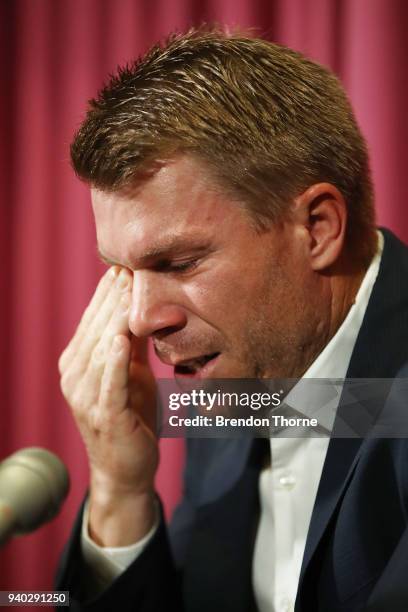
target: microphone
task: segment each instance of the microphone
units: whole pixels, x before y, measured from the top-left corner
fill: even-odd
[[[69,478],[67,469],[61,460],[54,454],[43,448],[32,447],[19,450],[0,463],[0,546],[5,543],[10,536],[30,532],[56,516],[68,493],[69,487]]]

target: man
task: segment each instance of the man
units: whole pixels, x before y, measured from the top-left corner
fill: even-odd
[[[274,611],[293,610],[297,612],[377,610],[392,612],[408,609],[403,560],[407,550],[408,448],[404,441],[318,438],[255,440],[189,440],[184,497],[167,532],[153,483],[159,457],[154,433],[156,390],[146,356],[146,340],[151,337],[157,356],[181,378],[323,378],[394,377],[407,359],[408,321],[408,255],[405,247],[389,232],[377,232],[366,148],[343,90],[332,73],[292,51],[264,41],[210,31],[195,31],[173,38],[112,78],[93,102],[72,146],[72,161],[78,176],[90,185],[100,256],[109,266],[73,338],[60,359],[61,384],[85,442],[90,464],[90,490],[61,566],[58,587],[70,590],[73,610]]]

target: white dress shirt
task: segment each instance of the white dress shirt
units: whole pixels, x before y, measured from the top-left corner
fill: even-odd
[[[288,437],[274,436],[270,438],[271,464],[260,472],[259,489],[261,510],[253,557],[253,582],[256,601],[260,612],[290,612],[294,610],[294,606],[308,529],[330,437]],[[363,280],[353,304],[339,329],[302,378],[321,378],[344,379],[379,268],[383,246],[383,237],[379,232],[378,249]],[[88,509],[86,504],[83,519],[81,545],[84,558],[91,568],[96,579],[95,587],[101,590],[130,565],[141,553],[154,535],[158,525],[158,521],[141,541],[127,547],[100,547],[89,538],[88,531]],[[285,403],[300,410],[299,401],[305,399],[298,383],[285,399]],[[334,400],[321,416],[320,422],[329,419],[325,426],[330,429],[334,419],[338,400]]]
[[[330,437],[304,437],[291,438],[270,437],[271,464],[261,472],[259,482],[261,511],[254,552],[253,569],[253,580],[255,596],[259,612],[293,612],[308,529]],[[314,379],[345,379],[353,350],[365,313],[374,283],[378,273],[383,245],[383,238],[380,233],[378,250],[362,282],[355,300],[342,324],[329,343],[305,373],[303,378]],[[305,401],[300,382],[285,399],[285,403],[295,407],[298,401]],[[326,426],[330,431],[338,404],[338,397],[328,408],[328,422]],[[316,393],[323,387],[316,387]]]

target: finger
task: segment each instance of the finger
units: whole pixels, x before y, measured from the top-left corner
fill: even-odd
[[[85,364],[85,356],[75,364],[75,374],[72,375],[77,379],[83,374],[82,387],[86,389],[87,401],[90,405],[96,401],[100,392],[101,381],[114,338],[118,335],[129,336],[128,320],[130,301],[130,294],[125,294],[112,315],[110,320],[102,336],[92,352],[88,361]]]
[[[138,415],[142,424],[148,429],[155,433],[157,430],[157,388],[155,379],[150,367],[135,361],[130,361],[129,368],[128,386],[130,395],[130,403]],[[143,396],[143,401],[140,401],[140,396]]]
[[[90,359],[93,351],[97,345],[103,346],[104,342],[104,338],[110,337],[111,341],[117,327],[118,320],[121,328],[115,333],[121,333],[125,320],[127,324],[123,332],[128,332],[128,311],[131,294],[131,286],[128,273],[124,274],[121,272],[115,285],[103,306],[97,314],[84,337],[78,351],[81,355],[81,359],[86,366]],[[126,314],[126,319],[123,318]]]
[[[101,418],[109,415],[109,420],[127,407],[128,399],[128,374],[130,355],[130,339],[123,335],[116,335],[112,344],[103,374],[99,400],[99,409]]]
[[[122,270],[117,277],[115,282],[110,288],[103,303],[87,327],[84,327],[84,331],[82,337],[78,336],[78,340],[72,342],[66,357],[66,367],[70,367],[72,363],[75,370],[80,375],[84,373],[91,358],[92,353],[109,325],[113,315],[119,304],[122,295],[128,295],[130,300],[131,281],[129,273],[125,270]]]
[[[61,385],[64,395],[71,406],[82,412],[86,412],[92,407],[97,405],[100,393],[102,378],[114,336],[118,334],[128,335],[128,322],[130,299],[130,293],[124,295],[111,317],[102,337],[89,356],[85,351],[79,351],[76,357],[64,373],[61,380]]]
[[[112,266],[104,275],[99,283],[97,288],[89,304],[85,310],[77,330],[78,335],[84,334],[92,322],[99,311],[103,303],[110,292],[112,287],[116,284],[121,270],[119,266]]]
[[[61,373],[65,370],[72,357],[76,352],[81,342],[91,323],[101,308],[107,297],[118,276],[119,268],[115,266],[109,269],[103,276],[99,282],[94,294],[82,317],[80,322],[73,337],[68,345],[61,355],[59,362],[59,368]]]
[[[99,308],[91,311],[92,316],[87,316],[83,326],[81,324],[81,330],[78,334],[78,341],[76,350],[87,351],[90,344],[93,347],[100,337],[111,316],[119,301],[122,291],[130,291],[130,282],[129,273],[123,269],[119,271],[113,282],[108,289],[104,300],[99,303]],[[75,342],[73,347],[75,350]]]

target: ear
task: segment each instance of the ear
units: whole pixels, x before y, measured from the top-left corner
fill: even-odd
[[[314,271],[321,271],[333,265],[344,249],[347,218],[347,207],[344,198],[339,190],[333,185],[329,183],[319,183],[311,186],[294,200],[294,220],[302,226],[303,233],[307,240],[311,266]]]

